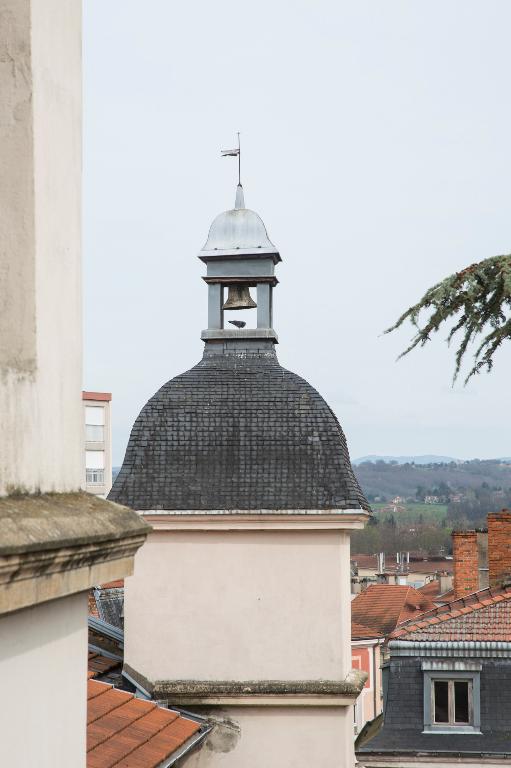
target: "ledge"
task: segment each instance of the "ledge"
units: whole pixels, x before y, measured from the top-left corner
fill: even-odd
[[[0,543],[0,614],[20,609],[49,600],[85,591],[94,585],[129,575],[133,572],[133,557],[151,529],[136,513],[122,506],[83,492],[34,495],[13,495],[0,498],[0,524],[2,532]]]
[[[280,253],[274,247],[270,248],[255,248],[250,248],[222,249],[206,250],[202,250],[198,256],[201,261],[206,264],[211,261],[222,260],[226,257],[230,259],[237,259],[242,260],[247,258],[252,259],[266,259],[271,258],[275,265],[281,261]]]
[[[201,332],[201,339],[204,341],[218,341],[235,340],[240,341],[255,340],[259,341],[264,340],[271,340],[278,344],[278,337],[276,333],[272,328],[268,329],[263,328],[255,329],[236,329],[206,329]]]
[[[360,670],[351,670],[343,681],[321,680],[291,680],[225,681],[168,680],[148,681],[125,664],[123,673],[136,685],[156,699],[165,699],[174,705],[183,705],[187,704],[217,706],[351,706],[362,690],[368,675]]]
[[[354,509],[340,510],[170,510],[139,510],[139,514],[157,531],[173,530],[198,530],[202,531],[213,530],[233,531],[240,530],[248,531],[269,530],[361,530],[370,516],[364,509]]]
[[[275,275],[263,275],[239,276],[235,277],[218,275],[220,276],[203,276],[203,280],[208,284],[218,284],[226,286],[244,284],[250,287],[255,287],[259,284],[269,284],[275,287],[279,282]]]

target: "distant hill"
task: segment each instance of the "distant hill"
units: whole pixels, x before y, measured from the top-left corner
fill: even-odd
[[[460,460],[451,457],[432,455],[404,456],[391,456],[369,455],[353,460],[353,465],[358,465],[367,462],[371,462],[375,463],[381,461],[388,463],[407,464],[417,464],[421,465],[432,464],[448,464],[452,462],[456,463]]]
[[[387,499],[397,495],[404,497],[415,497],[418,488],[424,489],[424,493],[443,494],[460,492],[466,495],[470,491],[485,488],[489,491],[501,489],[507,492],[511,489],[511,463],[503,459],[461,461],[441,463],[437,461],[427,464],[418,462],[416,457],[409,457],[414,459],[414,463],[389,463],[381,459],[356,463],[354,470],[361,486],[368,498],[383,497]]]

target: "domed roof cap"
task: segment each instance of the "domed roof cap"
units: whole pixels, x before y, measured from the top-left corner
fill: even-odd
[[[269,239],[265,226],[260,216],[255,212],[245,207],[242,184],[238,184],[236,194],[235,208],[219,214],[214,220],[210,228],[207,240],[199,256],[216,256],[260,254],[275,255],[280,258],[276,247]]]
[[[254,352],[223,349],[223,345],[206,345],[202,361],[190,370],[166,383],[145,405],[134,425],[123,464],[108,498],[138,510],[195,510],[227,512],[273,510],[369,511],[369,506],[353,473],[344,434],[336,417],[319,393],[305,380],[281,367],[273,350]]]

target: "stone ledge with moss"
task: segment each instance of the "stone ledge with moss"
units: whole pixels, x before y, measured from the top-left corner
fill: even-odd
[[[87,590],[94,585],[124,577],[133,573],[133,557],[151,529],[136,513],[125,507],[83,492],[33,495],[15,494],[0,498],[0,613],[6,613],[46,601]]]
[[[192,704],[196,706],[223,703],[232,703],[234,699],[238,705],[274,706],[307,705],[331,706],[352,704],[361,692],[367,679],[367,674],[361,670],[351,669],[344,680],[251,680],[247,681],[189,680],[158,680],[154,682],[149,681],[125,664],[123,670],[126,676],[154,698],[161,700],[169,699],[175,705],[185,705]]]

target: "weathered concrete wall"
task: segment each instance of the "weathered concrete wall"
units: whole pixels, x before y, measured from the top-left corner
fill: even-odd
[[[80,208],[81,201],[81,0],[0,0],[0,442],[0,495],[22,488],[29,491],[76,490],[82,483],[81,336]]]
[[[186,761],[187,768],[260,768],[264,766],[271,768],[309,768],[314,765],[323,768],[350,768],[354,765],[353,748],[353,712],[351,707],[335,708],[286,707],[280,708],[275,707],[267,708],[232,708],[211,714],[218,719],[226,721],[224,726],[220,726],[209,736],[205,746]]]
[[[0,675],[4,696],[0,732],[0,765],[12,768],[54,768],[66,766],[77,768],[85,768],[87,641],[87,594],[79,594],[0,617]]]
[[[320,679],[343,680],[351,667],[350,616],[349,535],[341,531],[265,531],[153,532],[135,557],[135,576],[126,580],[125,597],[125,662],[149,680],[185,679],[198,680],[281,680]]]

